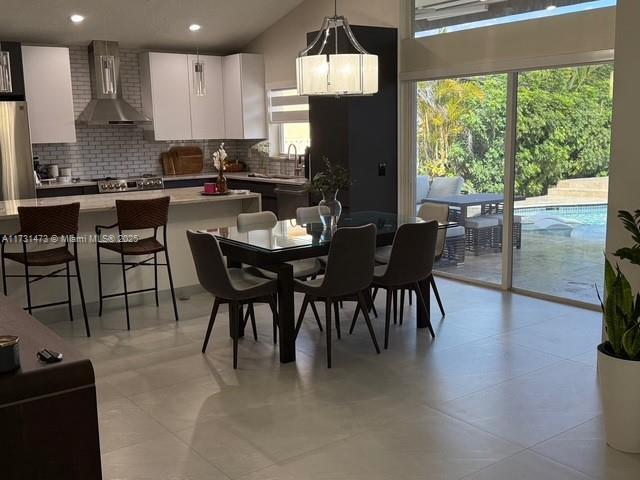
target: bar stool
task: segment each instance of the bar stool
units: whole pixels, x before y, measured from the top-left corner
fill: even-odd
[[[174,288],[167,246],[167,225],[170,196],[144,200],[116,200],[116,207],[117,223],[109,226],[97,225],[95,230],[98,237],[97,246],[98,283],[99,295],[99,316],[102,316],[103,299],[124,296],[126,312],[127,328],[130,331],[130,319],[128,295],[154,291],[155,295],[156,306],[159,306],[158,289],[158,266],[166,266],[172,298],[175,320],[179,320]],[[126,271],[142,266],[153,266],[155,286],[128,292]],[[102,280],[101,269],[102,265],[120,265],[122,272],[124,292],[104,295],[102,289]],[[130,242],[124,241],[124,232],[140,231],[153,230],[153,235]],[[120,262],[101,262],[101,248],[120,254]],[[117,241],[101,241],[102,230],[117,229],[118,235]],[[148,256],[144,260],[136,261],[126,261],[125,257],[139,257]],[[158,253],[164,253],[166,263],[158,263]],[[164,238],[162,244],[157,238],[160,227]]]
[[[20,225],[20,231],[11,237],[20,239],[22,246],[22,252],[6,252],[5,248],[9,237],[2,236],[1,253],[3,289],[5,297],[7,293],[7,278],[21,277],[25,278],[27,301],[26,310],[31,314],[34,309],[68,304],[70,320],[73,321],[71,282],[72,276],[77,279],[87,337],[90,337],[90,332],[83,289],[78,261],[77,242],[73,241],[73,254],[69,249],[69,237],[76,237],[78,232],[79,202],[55,206],[18,207],[18,213]],[[56,278],[66,276],[67,286],[67,300],[39,305],[32,305],[31,292],[31,284],[46,278]],[[42,244],[39,238],[51,239],[56,236],[63,245],[58,247],[27,251],[27,243]],[[6,270],[5,260],[10,260],[24,265],[24,275],[7,275]],[[66,266],[46,274],[33,274],[29,267],[51,267],[60,265]],[[72,275],[70,271],[70,263],[75,264],[76,275]]]

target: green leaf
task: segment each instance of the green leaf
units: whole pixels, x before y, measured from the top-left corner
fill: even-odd
[[[627,358],[631,360],[636,360],[640,359],[640,324],[636,323],[633,327],[626,331],[622,338],[622,345]]]
[[[632,234],[633,239],[636,243],[640,243],[640,229],[638,225],[638,211],[635,212],[636,216],[632,215],[629,211],[620,210],[618,213],[618,217],[623,224],[624,228]]]
[[[640,265],[640,245],[636,245],[632,247],[625,247],[619,249],[613,254],[623,260],[627,260],[631,263],[635,265]]]

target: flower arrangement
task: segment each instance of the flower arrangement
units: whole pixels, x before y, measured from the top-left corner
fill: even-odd
[[[309,188],[312,192],[322,194],[323,196],[332,195],[350,185],[350,179],[348,170],[343,165],[337,164],[332,164],[327,157],[323,157],[325,168],[323,171],[317,173],[310,182]]]

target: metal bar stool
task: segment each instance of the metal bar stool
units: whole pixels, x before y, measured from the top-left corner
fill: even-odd
[[[170,196],[144,200],[116,200],[116,207],[117,223],[109,226],[97,225],[95,228],[98,239],[97,244],[97,257],[99,300],[99,317],[103,313],[103,299],[124,296],[126,312],[127,328],[130,331],[129,295],[154,291],[155,295],[156,306],[159,306],[158,289],[158,266],[166,266],[168,275],[175,317],[177,322],[179,319],[167,245],[167,226]],[[121,266],[124,292],[103,295],[101,269],[102,265],[116,265]],[[154,270],[154,287],[128,291],[126,271],[142,266],[152,266]],[[140,238],[130,242],[126,240],[124,232],[140,231],[153,230],[152,236]],[[101,262],[101,249],[109,250],[120,254],[120,262]],[[101,239],[103,230],[118,229],[118,238],[114,241],[105,241]],[[144,259],[139,261],[126,261],[126,257],[139,257],[148,256]],[[164,253],[166,263],[158,263],[158,253]],[[157,239],[159,229],[162,229],[163,239],[162,243]]]
[[[3,293],[7,296],[7,278],[21,277],[25,278],[27,302],[26,310],[31,314],[34,309],[49,307],[67,304],[71,321],[73,321],[73,314],[71,284],[72,276],[77,279],[87,337],[91,336],[78,261],[76,236],[78,232],[79,202],[56,206],[18,207],[20,231],[10,237],[3,236],[1,246]],[[32,306],[31,289],[31,284],[47,278],[59,278],[66,277],[67,289],[67,300]],[[24,275],[6,274],[6,259],[24,265]],[[55,236],[60,246],[30,250],[26,249],[28,244],[44,245],[44,241],[52,241]],[[6,246],[11,238],[21,242],[22,252],[6,252]],[[63,267],[46,274],[34,274],[29,267],[50,267],[64,265]],[[75,265],[75,275],[71,274],[70,267],[71,262]],[[73,254],[69,249],[69,240],[72,236]]]

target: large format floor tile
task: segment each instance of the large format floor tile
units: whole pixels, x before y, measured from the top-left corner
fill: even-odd
[[[595,369],[586,365],[568,361],[563,361],[543,368],[533,373],[506,381],[500,384],[448,402],[439,408],[443,411],[484,430],[523,446],[528,447],[561,433],[600,414],[600,406]]]
[[[333,368],[327,370],[325,340],[309,310],[296,344],[297,362],[280,365],[278,347],[273,344],[270,310],[257,305],[258,342],[249,335],[240,340],[239,369],[234,371],[226,308],[221,309],[206,356],[199,353],[213,299],[202,293],[179,303],[181,322],[175,323],[170,301],[132,306],[133,330],[126,332],[121,301],[109,301],[103,318],[91,318],[93,337],[86,339],[80,322],[56,321],[51,326],[91,359],[96,373],[104,476],[108,480],[214,480],[230,478],[252,480],[354,480],[458,479],[525,480],[636,479],[640,458],[608,449],[601,426],[594,351],[601,335],[598,313],[438,278],[438,285],[448,314],[443,318],[432,301],[432,312],[436,338],[432,340],[425,329],[416,330],[416,305],[405,305],[404,325],[391,325],[389,349],[377,356],[361,317],[352,336],[348,332],[355,305],[347,302],[341,311],[342,339],[332,336]],[[372,321],[381,345],[385,323],[381,317]],[[384,312],[383,294],[375,303],[380,314]]]

